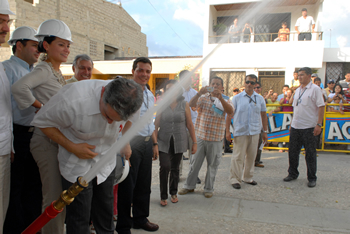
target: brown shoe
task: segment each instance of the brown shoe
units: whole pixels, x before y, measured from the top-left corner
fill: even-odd
[[[186,193],[194,192],[194,189],[188,189],[182,188],[179,192],[178,190],[178,194],[181,195],[188,194]]]
[[[264,165],[259,163],[254,165],[256,166],[255,167],[265,168],[264,167]]]
[[[147,222],[141,225],[137,224],[134,224],[133,227],[135,229],[142,229],[146,231],[151,231],[149,232],[157,231],[159,228],[160,227],[156,224],[152,223],[148,221]]]

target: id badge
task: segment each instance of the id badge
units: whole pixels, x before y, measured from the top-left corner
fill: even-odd
[[[297,104],[299,105],[302,101],[302,99],[298,99]]]

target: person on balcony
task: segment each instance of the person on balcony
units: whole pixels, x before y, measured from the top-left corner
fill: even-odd
[[[303,41],[305,40],[310,41],[312,36],[310,32],[314,33],[315,23],[315,22],[312,16],[308,16],[307,14],[307,10],[308,9],[304,8],[302,10],[302,16],[299,18],[298,19],[295,25],[295,29],[298,35],[298,39],[299,41]]]
[[[282,27],[280,30],[279,28],[278,37],[281,41],[289,41],[289,37],[290,31],[288,27],[287,29],[287,23],[285,22],[282,23]]]
[[[244,42],[250,42],[251,34],[253,33],[252,29],[249,24],[250,23],[246,23],[242,31],[243,39]]]
[[[236,17],[233,22],[233,25],[231,25],[228,31],[229,35],[230,33],[232,37],[230,39],[230,43],[239,43],[240,41],[240,34],[242,31],[240,27],[238,25],[238,20]]]

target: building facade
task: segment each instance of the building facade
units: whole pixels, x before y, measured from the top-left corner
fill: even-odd
[[[10,8],[16,15],[12,17],[15,21],[11,26],[11,31],[8,37],[10,37],[12,31],[21,26],[29,26],[35,29],[45,20],[54,18],[61,20],[67,24],[71,31],[73,43],[67,63],[71,63],[76,55],[84,53],[90,55],[94,61],[113,60],[118,57],[139,56],[148,56],[148,49],[146,45],[146,35],[141,32],[141,28],[131,16],[120,5],[108,2],[104,0],[9,0]],[[7,44],[2,44],[0,50],[0,61],[8,59],[11,54],[11,50]]]

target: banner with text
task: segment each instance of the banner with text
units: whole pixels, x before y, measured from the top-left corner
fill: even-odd
[[[268,123],[268,141],[273,142],[289,142],[289,127],[291,123],[293,117],[293,113],[277,113],[270,116],[267,113]]]
[[[345,115],[344,115],[333,113],[326,113],[325,133],[324,142],[327,143],[350,143],[350,134],[349,130],[350,126],[350,117],[347,112]]]

